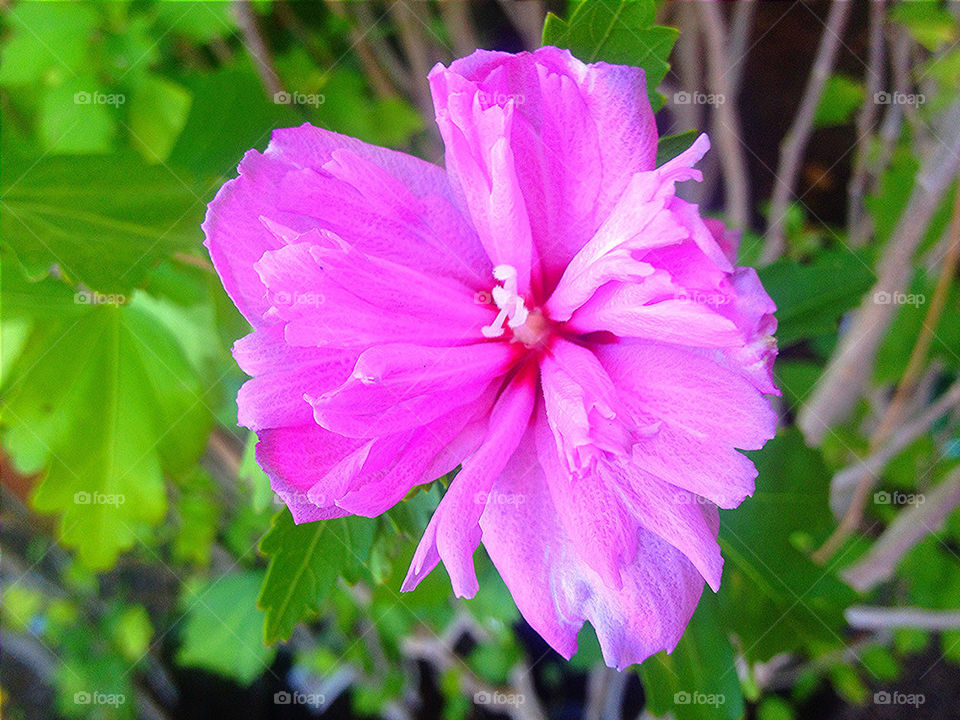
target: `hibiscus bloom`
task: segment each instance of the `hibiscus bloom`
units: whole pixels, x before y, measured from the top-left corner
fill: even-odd
[[[252,377],[238,393],[239,422],[258,433],[257,459],[298,522],[385,512],[418,486],[459,468],[425,531],[402,589],[411,589],[442,560],[457,596],[472,597],[479,589],[472,558],[481,541],[527,621],[565,658],[576,652],[578,631],[586,620],[594,626],[607,664],[620,668],[675,647],[706,583],[716,591],[721,577],[717,507],[733,508],[752,492],[756,469],[737,449],[757,449],[774,434],[776,419],[764,394],[777,392],[772,380],[774,307],[752,269],[733,266],[737,241],[675,194],[676,182],[701,179],[694,165],[710,147],[706,135],[658,169],[655,164],[658,137],[641,69],[599,63],[585,65],[566,51],[546,46],[532,53],[480,52],[430,72],[430,84],[446,154],[446,168],[308,125],[276,131],[265,153],[250,151],[211,204],[204,226],[210,255],[229,295],[255,329],[233,348],[237,363]]]

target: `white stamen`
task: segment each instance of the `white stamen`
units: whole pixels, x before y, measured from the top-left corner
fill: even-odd
[[[492,324],[481,328],[481,332],[484,337],[490,338],[501,337],[504,333],[503,324],[506,320],[509,327],[514,328],[523,326],[529,315],[529,311],[526,307],[523,298],[518,294],[517,271],[512,265],[502,264],[494,267],[493,272],[495,278],[504,285],[494,287],[491,294],[495,304],[499,308],[499,312]]]

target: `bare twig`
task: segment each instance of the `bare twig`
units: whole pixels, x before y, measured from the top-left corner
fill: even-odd
[[[383,13],[380,17],[375,17],[368,3],[350,3],[346,4],[333,2],[330,5],[338,5],[349,10],[355,20],[372,52],[394,86],[400,89],[407,95],[412,95],[413,89],[413,82],[409,72],[393,49],[375,29],[379,23],[387,13]]]
[[[883,444],[898,425],[925,365],[929,349],[946,302],[949,289],[960,254],[960,185],[956,191],[950,231],[951,242],[947,249],[931,302],[923,322],[923,326],[913,349],[904,373],[877,429],[871,439],[871,448],[875,449]],[[875,472],[868,471],[859,478],[851,503],[835,532],[813,558],[822,562],[830,557],[859,526],[870,490],[875,482]]]
[[[960,628],[960,612],[908,607],[896,608],[861,606],[851,606],[845,610],[845,617],[850,627],[859,630],[888,630],[898,628],[911,628],[932,631],[942,631]]]
[[[350,23],[350,29],[349,34],[351,45],[364,69],[366,75],[369,79],[374,93],[380,97],[388,97],[396,95],[396,89],[379,65],[373,53],[367,40],[368,30],[361,31],[356,24],[350,21],[343,4],[334,0],[327,0],[327,6],[331,12],[341,18],[347,19]]]
[[[905,405],[922,371],[942,313],[946,304],[948,292],[960,257],[960,185],[957,186],[950,229],[950,241],[940,271],[929,308],[923,322],[922,329],[909,359],[907,367],[884,417],[875,435],[877,442],[883,441],[900,420]]]
[[[854,463],[835,474],[831,483],[831,491],[835,498],[849,492],[852,487],[859,486],[865,477],[872,478],[879,474],[888,463],[905,448],[922,435],[928,432],[931,425],[953,409],[960,407],[960,381],[955,383],[915,419],[903,424],[885,443],[865,458]],[[868,485],[867,490],[871,489],[872,485]]]
[[[892,297],[894,293],[902,293],[910,279],[913,256],[944,193],[960,170],[960,100],[946,111],[936,132],[943,145],[930,151],[923,163],[906,208],[879,263],[877,281],[851,319],[849,329],[841,336],[838,346],[807,403],[801,408],[797,422],[809,443],[817,445],[831,426],[847,415],[860,394],[873,366],[873,358],[897,306],[891,303],[877,302],[875,298]]]
[[[245,45],[253,59],[259,76],[270,98],[283,90],[278,74],[272,63],[270,52],[257,24],[255,16],[251,9],[249,0],[235,0],[232,7],[234,17],[243,36]]]
[[[862,246],[866,242],[869,228],[868,224],[863,222],[865,215],[863,203],[866,189],[868,148],[872,139],[872,134],[878,111],[879,105],[876,101],[876,96],[883,84],[884,62],[884,41],[883,28],[885,16],[885,0],[876,0],[870,4],[869,15],[869,39],[868,64],[865,81],[865,99],[857,115],[855,127],[858,140],[852,175],[848,188],[848,201],[847,224],[849,231],[849,242],[854,247]]]
[[[938,528],[944,520],[960,503],[960,469],[955,469],[951,474],[923,496],[923,502],[916,503],[898,514],[894,520],[864,557],[841,573],[845,581],[860,592],[866,592],[893,575],[900,560],[916,543]]]
[[[450,38],[454,51],[458,57],[464,57],[475,51],[479,46],[479,41],[477,37],[471,13],[471,7],[468,2],[439,2],[440,12]]]
[[[742,0],[734,4],[727,43],[727,57],[732,60],[732,64],[725,71],[732,96],[738,97],[744,72],[746,55],[748,51],[747,46],[751,36],[756,9],[759,5],[759,0]]]
[[[546,11],[542,0],[525,0],[521,3],[514,0],[499,0],[500,6],[521,37],[527,50],[533,50],[540,45]]]
[[[726,51],[726,30],[719,6],[713,3],[703,3],[699,6],[702,13],[702,26],[706,40],[707,56],[707,73],[713,94],[717,95],[717,101],[713,108],[714,127],[719,147],[725,186],[726,214],[728,222],[738,230],[748,226],[750,209],[749,194],[749,182],[743,149],[740,139],[741,133],[733,95],[726,72],[730,67],[730,61]]]
[[[761,263],[766,264],[775,260],[784,252],[783,227],[795,182],[801,168],[802,158],[811,133],[814,116],[826,83],[833,68],[846,22],[852,3],[840,1],[832,3],[810,75],[795,118],[783,141],[771,199],[765,244],[760,259]]]

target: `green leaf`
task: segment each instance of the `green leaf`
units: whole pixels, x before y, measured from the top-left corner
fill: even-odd
[[[0,57],[0,83],[7,85],[29,84],[41,80],[48,70],[53,69],[58,73],[72,75],[85,68],[90,40],[97,23],[97,14],[93,6],[84,3],[28,2],[5,8],[4,18],[14,30],[13,37],[5,42]]]
[[[151,164],[162,163],[167,159],[179,134],[186,123],[192,99],[189,91],[159,75],[147,73],[143,76],[135,86],[130,98],[130,128],[132,144],[139,150],[146,161]]]
[[[880,176],[876,192],[865,199],[865,205],[871,217],[875,234],[881,243],[890,237],[898,220],[906,206],[913,188],[915,174],[919,167],[919,161],[909,149],[900,145],[894,152],[888,167]]]
[[[93,74],[66,76],[60,82],[48,86],[43,93],[38,122],[38,131],[44,149],[49,153],[67,154],[105,153],[112,150],[119,110],[125,101],[124,94],[106,92],[93,76]]]
[[[104,293],[124,293],[141,283],[148,269],[177,250],[198,245],[205,198],[190,177],[162,166],[147,166],[136,156],[82,157],[48,157],[32,165],[5,155],[3,165],[2,213],[0,231],[33,280],[45,276],[55,263],[68,279]]]
[[[761,281],[777,306],[778,329],[777,336],[780,347],[785,347],[807,338],[835,333],[840,316],[858,303],[863,293],[871,287],[875,278],[863,255],[844,251],[826,251],[817,255],[810,264],[800,264],[790,259],[784,259],[758,270]]]
[[[655,90],[670,68],[668,59],[679,33],[677,29],[654,25],[657,4],[652,0],[589,1],[581,0],[570,5],[575,8],[566,21],[551,13],[546,16],[541,43],[571,50],[576,57],[589,64],[598,61],[640,67],[645,71],[648,95],[655,112],[663,103],[663,97]]]
[[[187,614],[180,647],[176,657],[178,664],[190,667],[199,667],[234,679],[242,685],[248,685],[268,668],[277,650],[264,645],[261,636],[263,613],[256,607],[256,597],[263,578],[262,571],[249,571],[208,581],[195,587],[188,587],[183,601]]]
[[[273,128],[299,125],[305,120],[288,105],[274,103],[267,96],[252,65],[247,62],[238,63],[234,66],[211,73],[185,75],[179,83],[192,93],[193,99],[185,125],[169,156],[169,162],[175,166],[187,167],[199,173],[226,176],[235,174],[235,169],[244,153],[252,147],[264,148]],[[224,108],[230,108],[230,112],[224,112]]]
[[[719,620],[716,598],[707,588],[701,598],[694,614],[675,650],[669,654],[662,652],[649,658],[640,666],[639,671],[644,687],[648,709],[660,717],[669,713],[677,720],[737,720],[743,716],[745,707],[734,662],[734,652]]]
[[[204,447],[211,423],[195,375],[183,357],[178,341],[135,301],[127,305],[90,305],[77,317],[60,322],[38,323],[3,390],[3,442],[18,468],[28,472],[45,471],[32,499],[36,510],[60,515],[60,542],[76,548],[83,563],[94,570],[110,567],[120,552],[132,547],[142,526],[154,526],[164,518],[166,498],[162,469],[179,473],[196,461]]]
[[[904,25],[915,40],[929,50],[934,51],[945,44],[955,42],[958,34],[956,20],[951,16],[950,12],[935,2],[906,2],[895,5],[890,14],[891,19]]]
[[[376,521],[368,518],[350,517],[307,523],[295,524],[288,508],[275,515],[271,528],[260,543],[260,551],[271,557],[258,600],[259,607],[265,611],[263,635],[267,644],[288,639],[298,622],[315,617],[330,589],[342,574],[358,572],[369,557]]]
[[[754,495],[735,510],[721,511],[720,542],[726,562],[719,599],[723,621],[740,637],[746,657],[752,661],[766,661],[775,654],[810,647],[829,647],[843,643],[840,634],[845,626],[842,610],[853,600],[853,593],[830,570],[814,563],[797,545],[816,547],[827,537],[835,523],[828,506],[830,473],[818,452],[807,447],[798,430],[784,430],[762,450],[750,454],[759,472]]]
[[[814,117],[814,127],[829,127],[843,125],[850,121],[854,113],[864,101],[865,95],[865,89],[863,84],[843,74],[836,74],[829,77],[826,84]]]
[[[680,154],[691,146],[699,134],[698,130],[689,130],[677,134],[662,136],[658,139],[656,162],[656,167],[659,167]]]

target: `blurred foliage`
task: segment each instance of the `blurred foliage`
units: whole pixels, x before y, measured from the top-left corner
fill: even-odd
[[[417,542],[441,495],[441,482],[414,494],[380,519],[348,518],[295,526],[252,457],[255,436],[236,429],[236,392],[244,377],[230,357],[229,346],[248,329],[210,270],[199,229],[205,207],[248,149],[263,149],[273,128],[307,123],[429,156],[431,131],[407,94],[378,92],[354,45],[351,18],[324,5],[262,0],[249,6],[268,33],[282,93],[266,91],[229,2],[16,2],[5,9],[0,32],[2,307],[0,330],[0,444],[16,481],[5,487],[4,590],[0,606],[5,635],[54,650],[55,711],[65,717],[133,718],[140,713],[145,687],[164,686],[167,664],[212,673],[247,688],[289,658],[293,668],[282,680],[295,688],[331,688],[331,678],[346,680],[355,712],[377,716],[411,692],[409,662],[420,638],[449,637],[458,655],[439,662],[438,690],[446,717],[473,717],[472,687],[508,688],[518,669],[538,663],[509,593],[482,549],[476,559],[481,591],[470,603],[454,599],[444,571],[434,571],[413,593],[398,593]],[[925,538],[905,556],[895,580],[859,598],[838,578],[837,571],[867,551],[874,538],[858,534],[827,567],[809,559],[835,525],[828,499],[831,476],[869,448],[864,422],[876,411],[864,401],[853,419],[836,429],[822,449],[809,448],[791,426],[757,454],[757,491],[738,511],[722,511],[720,537],[727,565],[719,594],[706,592],[677,650],[653,657],[639,668],[649,711],[681,720],[707,718],[786,720],[824,687],[860,705],[934,643],[951,663],[960,663],[960,632],[897,631],[892,637],[852,637],[842,614],[853,601],[948,609],[960,606],[960,515],[952,513],[942,534]],[[796,202],[786,220],[788,255],[759,273],[778,306],[780,357],[776,371],[787,422],[822,373],[850,310],[863,303],[918,178],[918,129],[957,97],[960,69],[957,21],[941,3],[893,3],[887,28],[907,34],[923,51],[910,79],[927,95],[886,150],[878,136],[864,145],[878,176],[866,201],[874,242],[851,253],[843,228],[827,227]],[[547,15],[542,38],[583,58],[641,66],[656,109],[678,31],[658,24],[654,2],[574,2],[566,13]],[[957,428],[941,423],[942,432],[910,443],[881,474],[880,486],[923,493],[960,460]],[[925,321],[924,302],[898,306],[879,350],[873,381],[886,391],[899,381]],[[938,390],[957,375],[960,340],[960,289],[953,278],[930,345]],[[861,80],[840,72],[830,78],[815,117],[818,129],[849,128],[867,97]],[[912,275],[909,295],[931,299],[939,272],[930,255],[943,239],[951,210],[946,198],[927,229]],[[796,683],[775,695],[761,686],[771,662],[788,655],[796,661]],[[587,627],[569,671],[586,673],[601,662],[596,638]],[[661,137],[656,161],[664,163],[690,145],[697,130]],[[879,529],[892,523],[901,509],[877,504],[867,510]],[[539,677],[551,695],[561,696],[565,680],[550,666]],[[749,263],[759,244],[747,234],[740,261]],[[461,648],[459,628],[481,640]]]

